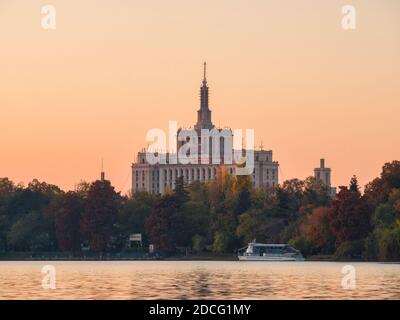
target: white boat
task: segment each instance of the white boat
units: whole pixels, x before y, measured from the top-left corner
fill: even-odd
[[[304,261],[304,257],[302,256],[301,252],[287,244],[270,244],[256,243],[255,240],[247,245],[249,246],[238,250],[238,259],[242,261]]]

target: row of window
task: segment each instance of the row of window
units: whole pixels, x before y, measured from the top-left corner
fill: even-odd
[[[195,180],[199,180],[201,179],[205,180],[206,178],[211,179],[211,177],[216,175],[216,168],[205,168],[199,169],[201,168],[193,169],[163,169],[164,181],[172,180],[176,177],[184,176],[185,179]],[[135,170],[135,180],[138,181],[140,180],[139,175],[143,183],[144,183],[146,175],[146,170]],[[159,181],[160,173],[159,171],[151,171],[152,180],[155,181],[155,180]],[[233,168],[229,169],[230,174],[233,174]]]

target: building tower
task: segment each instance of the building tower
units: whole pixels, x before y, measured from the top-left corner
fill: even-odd
[[[314,169],[314,176],[317,181],[321,181],[328,189],[331,197],[334,197],[336,194],[336,189],[335,187],[331,187],[331,168],[326,168],[325,165],[325,159],[320,159],[320,167]]]
[[[214,128],[214,126],[211,119],[211,111],[209,108],[209,88],[207,84],[206,73],[206,62],[204,62],[204,75],[202,85],[200,89],[200,108],[197,112],[197,122],[195,125],[195,129],[198,130],[205,129],[209,129],[209,130]]]
[[[320,159],[320,167],[314,169],[314,176],[317,181],[321,181],[325,186],[330,187],[331,185],[331,169],[329,168],[325,168],[325,161],[324,159]]]

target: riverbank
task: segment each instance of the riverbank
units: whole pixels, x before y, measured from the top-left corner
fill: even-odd
[[[81,254],[75,256],[63,253],[31,253],[21,252],[15,253],[0,253],[0,261],[155,261],[159,260],[168,261],[238,261],[236,254],[218,254],[208,253],[192,255],[181,255],[165,257],[140,253],[130,253],[108,254],[99,255],[91,253]],[[324,262],[347,261],[358,262],[362,262],[367,260],[351,258],[340,260],[333,255],[315,255],[306,258],[305,261]]]
[[[218,254],[208,253],[192,255],[180,255],[164,257],[159,255],[153,255],[143,252],[108,253],[103,254],[99,254],[87,252],[81,252],[76,254],[59,252],[4,252],[0,254],[0,261],[125,261],[148,260],[186,261],[233,261],[237,260],[236,254]]]

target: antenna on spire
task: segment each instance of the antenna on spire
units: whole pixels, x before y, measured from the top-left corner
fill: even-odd
[[[206,80],[206,62],[204,62],[204,77],[203,78],[205,82]]]
[[[263,141],[261,138],[260,146],[260,150],[263,150]]]
[[[105,173],[103,169],[103,158],[101,158],[101,181],[104,181],[105,179]]]

